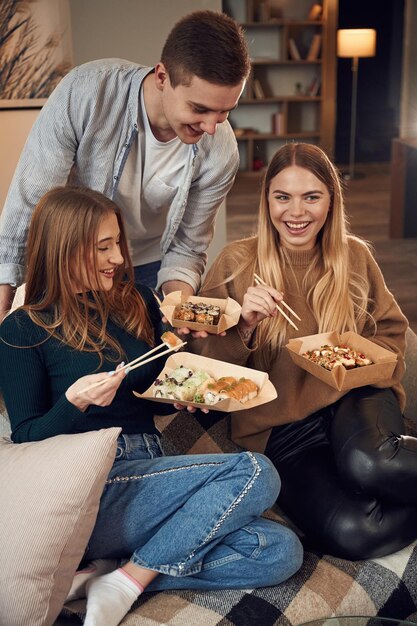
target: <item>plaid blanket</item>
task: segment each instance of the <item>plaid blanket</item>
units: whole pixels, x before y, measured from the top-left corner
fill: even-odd
[[[417,541],[399,552],[380,559],[352,562],[325,555],[306,545],[305,559],[302,568],[290,579],[278,586],[252,590],[196,591],[170,591],[155,593],[144,593],[133,606],[130,612],[120,624],[125,626],[298,626],[305,622],[326,617],[354,615],[375,616],[409,620],[417,624]],[[163,446],[167,454],[190,454],[232,452],[239,450],[229,439],[229,418],[223,414],[212,412],[208,415],[198,412],[193,416],[186,412],[180,412],[175,415],[157,418],[158,427],[162,432]],[[66,606],[58,624],[81,623],[85,605],[81,600]],[[268,510],[268,517],[287,523],[278,510]]]

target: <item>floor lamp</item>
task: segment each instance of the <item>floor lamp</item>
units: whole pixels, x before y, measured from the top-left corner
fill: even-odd
[[[373,29],[340,29],[337,33],[337,53],[338,57],[352,58],[352,85],[351,108],[350,142],[349,155],[349,169],[345,177],[349,179],[355,178],[355,154],[356,132],[357,94],[358,72],[358,59],[364,57],[373,57],[376,53],[376,31]]]

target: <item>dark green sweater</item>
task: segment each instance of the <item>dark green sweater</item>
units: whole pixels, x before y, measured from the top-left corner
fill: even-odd
[[[97,355],[72,349],[55,338],[47,338],[48,333],[32,322],[26,312],[17,310],[6,317],[0,327],[0,386],[12,426],[12,438],[14,442],[22,442],[40,440],[57,435],[82,432],[120,425],[125,433],[157,433],[152,416],[157,413],[170,413],[175,411],[172,406],[142,400],[133,395],[133,390],[141,392],[146,390],[164,367],[165,356],[129,373],[123,381],[111,405],[102,407],[92,405],[83,413],[66,399],[65,392],[77,379],[88,374],[114,370],[116,365],[115,361],[105,360],[100,368]],[[122,346],[129,362],[149,350],[151,346],[127,333],[113,322],[109,321],[107,330]],[[155,331],[155,338],[158,343],[163,330],[159,310],[151,291],[145,287],[139,287],[140,291],[146,302]]]

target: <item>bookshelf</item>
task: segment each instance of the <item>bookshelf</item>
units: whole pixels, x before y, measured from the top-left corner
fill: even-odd
[[[319,144],[332,158],[334,154],[334,136],[336,105],[336,39],[338,0],[324,0],[320,3],[309,0],[292,0],[288,2],[276,0],[223,0],[223,10],[242,24],[248,43],[252,60],[252,71],[237,108],[229,117],[238,141],[242,170],[250,171],[267,164],[276,150],[285,143],[298,140]]]

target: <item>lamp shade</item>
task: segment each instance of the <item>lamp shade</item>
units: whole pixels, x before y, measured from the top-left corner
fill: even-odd
[[[340,57],[347,57],[351,58],[360,57],[373,57],[376,53],[376,30],[372,29],[339,29],[337,33],[337,55]]]

